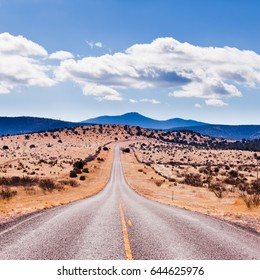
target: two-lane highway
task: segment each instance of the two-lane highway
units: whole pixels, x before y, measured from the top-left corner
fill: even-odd
[[[211,217],[158,203],[144,198],[135,193],[125,182],[120,159],[119,144],[115,148],[113,165],[109,182],[102,192],[90,198],[28,216],[0,229],[0,259],[260,259],[260,239],[258,235],[252,233]]]

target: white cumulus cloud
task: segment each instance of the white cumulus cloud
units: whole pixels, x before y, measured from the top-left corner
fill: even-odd
[[[205,101],[206,105],[210,106],[221,107],[229,105],[223,101],[219,99],[209,99]]]
[[[118,101],[122,100],[122,98],[119,93],[115,90],[109,87],[102,85],[94,84],[88,83],[90,84],[84,84],[83,89],[84,94],[87,95],[92,95],[96,96],[97,100],[101,101],[103,100]]]
[[[50,59],[63,60],[74,58],[74,55],[72,53],[65,51],[59,51],[55,52],[49,55],[49,57]]]
[[[24,86],[41,86],[46,87],[54,85],[55,81],[51,77],[51,67],[45,64],[44,60],[48,55],[47,51],[41,46],[27,39],[22,36],[14,36],[8,33],[2,33],[0,36],[0,93],[8,93],[17,87]]]
[[[0,54],[3,55],[12,56],[12,55],[29,57],[30,56],[47,56],[47,51],[41,46],[36,43],[33,42],[20,35],[18,36],[14,36],[6,32],[0,34]]]
[[[108,54],[97,57],[86,57],[78,60],[72,59],[63,61],[55,72],[56,76],[59,81],[70,80],[84,87],[85,84],[98,84],[116,91],[119,97],[122,89],[126,89],[165,88],[169,90],[169,96],[180,97],[192,97],[208,99],[217,99],[221,100],[224,97],[234,97],[243,95],[239,89],[243,87],[257,87],[260,83],[260,56],[256,53],[252,51],[240,50],[236,48],[226,47],[221,48],[213,47],[201,47],[186,43],[182,43],[172,38],[159,38],[148,44],[137,44],[130,47],[124,52],[120,52],[113,54]]]
[[[136,44],[130,47],[123,52],[111,53],[95,57],[75,57],[72,53],[60,50],[49,55],[44,47],[22,36],[16,36],[6,33],[0,33],[0,93],[7,93],[19,86],[51,86],[59,82],[70,81],[80,86],[85,95],[91,95],[100,100],[107,100],[118,101],[123,100],[124,89],[147,89],[151,88],[166,89],[170,97],[186,98],[193,97],[206,100],[206,105],[213,106],[224,106],[227,104],[222,100],[230,97],[242,96],[243,88],[256,88],[260,86],[260,55],[250,50],[241,50],[231,47],[202,47],[193,45],[186,42],[180,42],[172,38],[158,38],[148,44]],[[130,98],[129,102],[149,102],[157,105],[161,102],[155,99],[141,97],[136,100]],[[103,44],[99,42],[86,41],[91,48],[103,48]],[[58,60],[59,66],[51,64],[49,58]]]

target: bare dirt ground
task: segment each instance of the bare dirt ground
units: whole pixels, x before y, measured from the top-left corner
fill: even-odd
[[[257,172],[255,165],[251,165],[254,161],[253,152],[241,151],[202,150],[188,147],[184,145],[175,145],[154,140],[149,140],[124,145],[125,147],[129,146],[131,149],[130,153],[122,153],[123,168],[126,179],[130,186],[139,194],[153,200],[163,203],[199,212],[219,218],[256,231],[260,233],[260,207],[247,207],[236,184],[243,182],[249,182],[256,180]],[[199,186],[195,186],[185,183],[185,174],[192,174],[196,174],[200,176]],[[211,185],[217,185],[222,187],[221,197],[217,197],[219,193],[208,187],[208,180],[207,168],[211,169],[210,181]]]

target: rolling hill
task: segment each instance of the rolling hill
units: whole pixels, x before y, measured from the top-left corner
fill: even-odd
[[[45,118],[30,117],[26,117],[22,116],[24,117],[0,117],[0,135],[4,135],[11,134],[9,135],[28,133],[36,132],[50,129],[69,128],[81,125],[83,124],[64,121]]]
[[[188,128],[190,130],[196,132],[213,137],[230,139],[237,140],[247,139],[251,140],[256,139],[260,139],[260,125],[219,125],[209,124],[207,125],[199,126],[195,126]],[[173,128],[170,130],[187,130],[187,127],[180,127],[178,128]]]

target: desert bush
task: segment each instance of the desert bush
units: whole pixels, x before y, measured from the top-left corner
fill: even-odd
[[[15,196],[17,195],[17,191],[15,190],[13,191],[9,188],[11,187],[6,187],[2,188],[2,189],[0,193],[0,197],[4,200],[9,200]]]
[[[6,145],[5,145],[1,148],[4,150],[8,150],[10,148]]]
[[[251,191],[254,193],[260,194],[260,179],[258,179],[254,181],[251,183]]]
[[[224,183],[235,186],[238,186],[241,182],[242,184],[242,180],[240,178],[230,177],[231,176],[227,177],[224,179]]]
[[[130,153],[130,149],[129,148],[125,148],[121,150],[125,153]]]
[[[246,183],[240,183],[239,185],[240,195],[243,200],[248,208],[256,207],[260,205],[260,181],[259,179],[254,181],[250,184]]]
[[[227,191],[225,187],[223,185],[219,184],[211,184],[209,189],[213,192],[216,196],[217,197],[221,199],[223,198],[223,193]]]
[[[169,178],[168,181],[171,182],[176,182],[176,179],[174,178]]]
[[[51,192],[56,189],[57,190],[61,190],[62,188],[62,186],[61,185],[56,183],[51,179],[43,179],[39,181],[39,186],[44,192],[47,191]]]
[[[155,180],[155,183],[157,187],[159,187],[163,184],[165,180]]]
[[[77,187],[78,185],[78,183],[74,180],[70,179],[72,180],[63,180],[59,181],[60,183],[64,185],[68,185],[72,187]]]
[[[201,176],[198,174],[188,173],[184,175],[186,176],[185,177],[183,183],[193,186],[198,187],[202,187],[203,183],[202,184]]]
[[[11,177],[0,177],[0,185],[5,186],[30,186],[37,185],[39,181],[40,180],[36,177],[32,178],[28,176],[18,177],[20,176],[13,176]]]
[[[230,177],[238,177],[238,172],[234,170],[231,170],[229,173]]]
[[[36,193],[34,186],[23,186],[23,188],[26,193],[26,194],[31,195],[35,195]]]
[[[74,168],[74,170],[76,173],[77,174],[81,174],[82,172],[82,170],[80,169]]]
[[[73,165],[74,168],[77,169],[81,169],[85,166],[84,165],[83,161],[76,161]]]
[[[81,175],[79,179],[82,181],[84,181],[86,179],[84,175]]]
[[[71,170],[70,173],[70,178],[76,178],[77,176],[77,174],[75,170]]]
[[[217,173],[219,172],[219,168],[217,167],[215,167],[214,172]]]
[[[240,195],[241,197],[245,203],[248,209],[249,208],[256,207],[260,205],[260,194],[252,193],[254,194],[249,194],[246,192],[241,192]]]
[[[87,173],[89,173],[89,169],[87,168],[83,168],[82,172]]]

